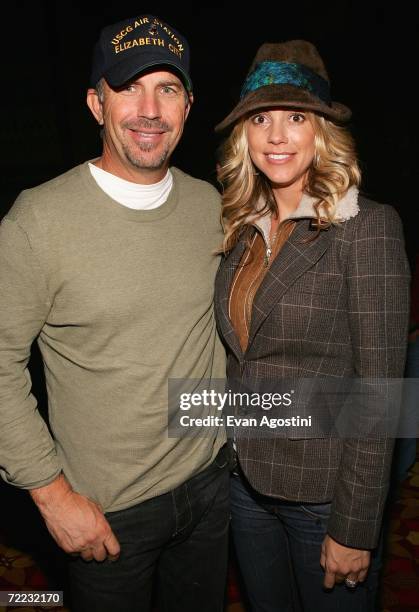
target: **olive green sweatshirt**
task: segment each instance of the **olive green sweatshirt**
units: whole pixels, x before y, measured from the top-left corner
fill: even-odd
[[[215,427],[204,436],[168,437],[168,378],[212,379],[225,377],[225,353],[217,336],[213,313],[213,283],[219,259],[211,253],[221,242],[219,193],[211,186],[172,167],[174,183],[167,202],[153,210],[132,210],[114,201],[97,186],[86,163],[36,188],[22,192],[0,227],[0,473],[5,480],[27,490],[48,484],[62,471],[76,491],[98,502],[105,511],[119,510],[171,490],[207,466],[225,440],[224,430]],[[31,345],[36,337],[44,362],[52,437],[38,411],[27,367]]]

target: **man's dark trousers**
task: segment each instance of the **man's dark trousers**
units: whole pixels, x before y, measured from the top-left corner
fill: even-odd
[[[106,517],[122,547],[118,561],[86,562],[79,558],[72,558],[69,563],[72,592],[72,612],[148,612],[151,608],[151,595],[154,575],[158,579],[157,586],[159,612],[223,612],[227,565],[229,509],[229,469],[227,451],[225,446],[210,466],[174,490],[124,510],[107,513]]]

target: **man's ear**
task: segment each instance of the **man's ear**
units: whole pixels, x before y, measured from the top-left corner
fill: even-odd
[[[99,125],[103,125],[103,107],[102,103],[99,98],[97,91],[93,88],[89,88],[87,91],[86,101],[89,108]]]
[[[186,120],[188,116],[192,105],[194,101],[194,97],[192,92],[188,92],[188,103],[186,107],[185,114],[185,120]]]

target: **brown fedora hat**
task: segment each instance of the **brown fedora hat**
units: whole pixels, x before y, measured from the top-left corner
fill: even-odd
[[[265,43],[259,49],[253,61],[243,86],[240,101],[229,115],[214,129],[219,132],[230,126],[240,118],[249,113],[258,109],[275,106],[298,108],[317,112],[337,122],[347,122],[351,116],[351,112],[349,108],[342,104],[332,101],[330,97],[330,81],[323,62],[315,46],[310,42],[303,40],[294,40],[280,43]]]

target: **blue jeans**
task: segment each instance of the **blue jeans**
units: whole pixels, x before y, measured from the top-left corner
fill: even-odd
[[[69,573],[72,593],[72,612],[145,612],[150,611],[153,577],[158,578],[159,611],[196,612],[219,612],[223,611],[227,566],[229,510],[229,468],[225,446],[209,467],[172,491],[146,501],[124,510],[106,513],[106,517],[121,545],[121,553],[118,561],[86,562],[79,558],[70,558],[69,563]]]
[[[375,601],[378,583],[380,557],[374,552],[367,580],[352,591],[343,584],[336,585],[332,591],[323,589],[324,572],[320,565],[321,545],[325,536],[331,504],[304,504],[284,501],[264,496],[253,490],[242,475],[232,475],[231,483],[232,534],[240,568],[247,591],[251,612],[289,612],[299,610],[306,612],[369,612],[375,610]]]

